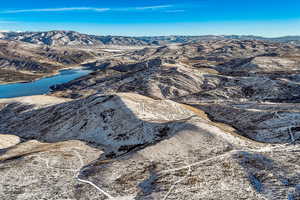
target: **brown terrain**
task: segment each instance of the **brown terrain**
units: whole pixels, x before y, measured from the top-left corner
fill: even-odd
[[[294,44],[254,40],[219,39],[172,43],[135,48],[104,46],[100,44],[88,47],[58,47],[54,45],[34,44],[17,41],[1,41],[7,45],[21,45],[10,49],[10,64],[0,69],[14,71],[20,73],[38,71],[50,73],[65,66],[78,65],[86,66],[96,69],[91,74],[52,88],[52,94],[0,100],[0,199],[107,199],[148,200],[187,199],[191,200],[206,199],[247,199],[264,200],[282,199],[295,200],[300,199],[300,86],[300,48]],[[12,62],[12,55],[16,59],[21,57],[35,64],[30,67]],[[0,55],[7,56],[6,47],[1,47]],[[63,48],[67,58],[60,56]],[[31,45],[30,49],[23,49]],[[55,68],[53,62],[58,63]]]
[[[17,82],[25,82],[30,81],[57,73],[57,71],[64,68],[68,68],[78,66],[83,63],[87,61],[92,60],[99,56],[103,56],[103,52],[93,51],[89,49],[83,49],[71,47],[52,47],[27,43],[16,41],[12,41],[0,40],[0,83]]]

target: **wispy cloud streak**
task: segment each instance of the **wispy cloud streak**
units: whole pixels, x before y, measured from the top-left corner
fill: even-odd
[[[103,12],[111,10],[108,8],[103,8],[85,7],[69,7],[67,8],[50,8],[36,9],[32,9],[14,10],[10,10],[0,12],[2,13],[24,13],[41,12],[57,12],[74,11],[88,11]]]
[[[24,13],[43,12],[59,12],[78,11],[92,11],[97,12],[116,11],[142,11],[153,10],[166,9],[172,7],[172,5],[157,5],[155,6],[151,6],[137,7],[117,8],[105,8],[85,7],[74,7],[54,8],[50,8],[32,9],[12,10],[10,10],[0,11],[0,13],[8,13],[6,14],[13,13]]]
[[[160,5],[156,6],[150,6],[140,7],[136,7],[133,9],[140,10],[154,10],[168,8],[172,7],[172,5]]]

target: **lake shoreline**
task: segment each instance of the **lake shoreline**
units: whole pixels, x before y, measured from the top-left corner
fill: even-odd
[[[18,82],[12,82],[4,84],[0,84],[0,98],[12,98],[25,96],[38,95],[48,94],[51,90],[51,86],[63,84],[81,77],[89,74],[95,71],[88,67],[80,66],[76,66],[78,67],[67,67],[56,71],[56,72],[38,79],[31,81],[26,82],[22,81]]]
[[[53,71],[53,72],[45,74],[34,74],[27,72],[28,73],[32,75],[41,75],[40,77],[28,80],[12,81],[10,82],[0,81],[0,86],[3,85],[9,84],[22,83],[29,83],[37,81],[41,79],[48,78],[46,77],[51,77],[59,74],[61,70],[76,69],[86,69],[86,70],[90,69],[94,71],[97,69],[91,68],[84,66],[85,65],[89,63],[92,63],[98,60],[100,58],[94,58],[85,61],[81,63],[65,66]]]
[[[64,70],[73,69],[86,69],[89,67],[85,67],[80,65],[81,66],[70,67],[72,66],[61,68],[58,70],[53,71],[55,72],[44,74],[45,75],[41,74],[35,74],[38,75],[36,76],[41,75],[40,77],[26,81],[27,80],[23,81],[14,81],[8,82],[0,81],[0,85],[12,84],[19,83],[29,83],[37,81],[41,79],[51,77],[57,75],[61,74],[60,73],[60,71]]]

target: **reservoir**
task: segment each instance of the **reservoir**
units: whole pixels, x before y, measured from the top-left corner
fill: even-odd
[[[66,83],[70,81],[80,77],[88,74],[92,72],[93,70],[81,68],[76,68],[78,69],[67,69],[61,70],[60,69],[59,74],[48,77],[43,78],[32,82],[24,83],[16,83],[6,84],[0,85],[0,98],[8,98],[26,96],[37,95],[46,94],[51,90],[50,87],[54,85]]]

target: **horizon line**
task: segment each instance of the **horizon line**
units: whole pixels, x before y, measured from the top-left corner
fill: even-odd
[[[0,33],[6,33],[11,32],[24,33],[39,32],[37,33],[50,32],[56,32],[54,31],[61,32],[75,32],[81,34],[97,36],[103,36],[130,37],[173,37],[171,36],[183,37],[187,36],[188,37],[192,37],[211,36],[215,36],[219,37],[226,36],[236,36],[253,37],[270,38],[270,39],[274,38],[291,37],[300,37],[300,35],[291,35],[271,36],[266,36],[251,34],[246,34],[248,35],[242,34],[201,34],[197,35],[193,34],[177,34],[171,35],[173,34],[163,35],[141,35],[137,36],[131,35],[125,35],[109,34],[105,34],[103,35],[99,34],[95,34],[84,32],[77,31],[73,30],[58,30],[38,31],[30,30],[22,31],[18,31],[4,30],[0,30]]]

